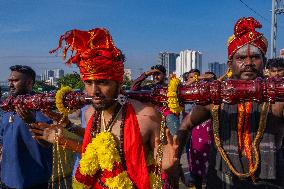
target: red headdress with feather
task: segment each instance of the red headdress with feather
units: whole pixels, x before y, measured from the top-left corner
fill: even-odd
[[[76,29],[68,31],[60,37],[59,42],[58,48],[54,50],[50,51],[50,53],[54,53],[59,49],[63,49],[63,58],[65,61],[68,50],[70,50],[72,53],[71,57],[67,60],[66,64],[74,63],[79,67],[82,80],[95,80],[102,79],[113,80],[121,83],[123,80],[124,71],[123,58],[121,51],[115,47],[111,36],[107,30],[102,28],[96,28],[91,30],[87,31],[76,30]],[[75,56],[72,55],[75,50]],[[65,43],[64,47],[61,46]]]

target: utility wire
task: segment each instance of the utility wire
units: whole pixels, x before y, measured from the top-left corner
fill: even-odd
[[[259,13],[249,6],[244,2],[242,0],[238,0],[243,4],[249,9],[256,14],[271,24],[270,20],[266,18]]]

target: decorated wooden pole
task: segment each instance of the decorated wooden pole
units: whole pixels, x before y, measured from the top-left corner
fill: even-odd
[[[202,105],[211,104],[218,104],[225,103],[234,104],[247,101],[266,102],[274,103],[275,102],[284,102],[284,78],[272,78],[262,79],[258,78],[255,80],[248,81],[240,80],[234,80],[206,82],[199,82],[189,85],[181,85],[179,79],[174,78],[169,81],[169,87],[159,88],[149,91],[126,91],[125,95],[129,98],[135,99],[146,102],[151,102],[157,105],[167,104],[170,109],[173,113],[178,113],[181,109],[182,104],[193,103]],[[57,108],[61,113],[66,114],[70,113],[75,110],[81,108],[85,105],[91,103],[91,97],[89,97],[85,94],[81,92],[74,92],[71,88],[65,87],[54,93],[37,94],[30,96],[24,95],[20,95],[16,97],[11,96],[1,103],[0,107],[5,111],[13,111],[15,106],[19,104],[28,109],[34,110],[53,109]]]

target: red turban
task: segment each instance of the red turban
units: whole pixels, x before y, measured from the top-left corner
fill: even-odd
[[[53,53],[62,47],[62,42],[65,42],[65,45],[63,49],[64,59],[66,59],[66,54],[69,49],[72,53],[71,56],[66,63],[67,64],[75,63],[79,67],[82,80],[93,80],[104,79],[116,81],[122,84],[124,72],[123,57],[120,50],[116,48],[114,44],[111,36],[107,30],[102,28],[96,28],[91,30],[87,31],[74,30],[68,31],[60,37],[58,48],[54,50],[50,51],[50,53]],[[74,56],[73,55],[74,49],[76,52]]]
[[[247,17],[249,18],[240,18],[236,23],[234,29],[234,33],[228,40],[228,59],[231,60],[236,51],[242,47],[247,44],[251,44],[255,46],[260,49],[263,54],[266,54],[267,48],[267,41],[263,34],[256,31],[254,30],[257,28],[261,28],[262,26],[259,22],[252,17]]]

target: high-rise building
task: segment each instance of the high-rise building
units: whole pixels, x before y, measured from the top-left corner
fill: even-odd
[[[176,59],[179,55],[177,53],[161,52],[159,54],[158,60],[158,64],[159,64],[163,65],[166,69],[166,74],[168,78],[170,74],[176,71]]]
[[[64,70],[62,69],[56,69],[52,70],[44,70],[44,71],[41,75],[41,77],[40,75],[42,81],[50,80],[51,77],[54,78],[54,82],[55,81],[61,77],[64,76]]]
[[[53,70],[54,72],[54,78],[58,79],[64,76],[64,70],[62,69],[55,69]]]
[[[192,69],[197,69],[201,71],[202,71],[202,54],[200,51],[196,51],[187,49],[182,51],[181,51],[179,56],[176,59],[176,73],[177,77],[182,77],[182,75],[186,72],[190,71]]]
[[[35,80],[37,81],[41,81],[41,76],[40,75],[36,75]]]
[[[47,83],[50,85],[54,85],[54,77],[50,77],[46,80],[46,84]]]
[[[208,63],[208,65],[209,71],[210,71],[216,74],[217,78],[218,77],[222,76],[226,71],[227,69],[227,64],[223,63],[220,64],[219,62],[211,62],[213,63]]]
[[[43,74],[41,76],[41,80],[43,81],[47,80],[51,77],[54,77],[54,71],[52,70],[45,70]]]
[[[50,77],[54,77],[54,71],[52,70],[47,70],[46,69],[45,74],[48,78]]]
[[[132,79],[132,73],[131,69],[124,69],[124,75],[127,76],[131,81]]]

